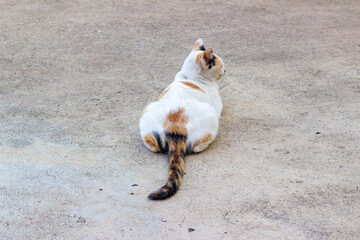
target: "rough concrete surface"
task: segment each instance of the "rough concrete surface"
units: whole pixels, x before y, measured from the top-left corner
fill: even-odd
[[[0,5],[1,27],[1,110],[0,239],[360,239],[360,231],[360,1],[252,1],[60,1],[2,1]],[[173,78],[198,37],[203,37],[206,47],[212,47],[226,63],[227,75],[219,84],[224,106],[218,137],[205,152],[187,157],[184,182],[179,192],[169,200],[158,202],[147,200],[147,195],[165,182],[167,171],[166,155],[152,153],[144,146],[139,136],[138,121],[145,106],[156,99]]]

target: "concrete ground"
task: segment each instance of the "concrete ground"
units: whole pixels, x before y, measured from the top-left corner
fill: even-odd
[[[1,23],[1,112],[0,239],[360,239],[360,1],[267,1],[263,0],[198,2],[193,1],[12,1],[2,0],[0,9]],[[180,191],[171,199],[160,202],[149,201],[146,196],[165,182],[167,171],[166,155],[152,153],[146,149],[139,136],[138,120],[146,104],[156,99],[173,78],[198,37],[203,37],[206,47],[212,47],[225,61],[228,75],[219,83],[224,109],[217,139],[205,152],[187,157],[185,179]]]

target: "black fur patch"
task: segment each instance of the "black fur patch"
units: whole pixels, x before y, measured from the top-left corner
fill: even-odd
[[[187,146],[185,155],[186,154],[190,154],[192,151],[192,144],[190,142]]]
[[[183,158],[181,159],[185,159],[185,158],[187,154],[188,153],[183,150],[180,150],[180,152],[179,156],[176,155],[176,151],[168,151],[168,155],[170,156],[175,155],[176,157],[175,161],[179,162],[178,161],[178,157]]]
[[[176,183],[174,182],[170,182],[158,190],[150,194],[148,197],[151,200],[163,200],[168,198],[175,194],[177,191]]]
[[[209,67],[210,70],[212,66],[215,66],[215,63],[216,57],[214,56],[207,61],[207,64]]]
[[[186,151],[185,153],[182,149],[180,152],[180,156],[183,160],[184,159],[186,155]]]
[[[165,147],[164,151],[166,154],[169,150],[169,146],[168,142],[165,142]]]
[[[199,48],[200,50],[205,51],[205,49],[204,45],[201,45]]]
[[[167,138],[170,138],[174,140],[178,140],[182,139],[180,140],[185,140],[187,139],[187,135],[178,134],[174,133],[171,133],[167,131],[166,130],[165,134]]]
[[[177,167],[175,166],[170,166],[170,170],[175,171],[173,172],[178,172],[179,171]]]
[[[159,133],[154,131],[153,133],[157,141],[158,145],[160,148],[161,152],[165,152],[166,149],[164,149],[162,144],[162,140],[159,134]]]

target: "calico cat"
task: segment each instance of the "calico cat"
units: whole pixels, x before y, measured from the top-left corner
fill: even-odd
[[[174,80],[163,92],[158,101],[152,103],[147,106],[140,120],[140,132],[144,145],[152,151],[167,153],[169,160],[169,170],[167,183],[163,187],[149,195],[148,198],[152,200],[161,200],[166,199],[175,194],[181,184],[184,173],[184,159],[187,154],[201,152],[214,140],[217,134],[220,116],[223,107],[216,82],[224,76],[226,71],[223,62],[220,57],[213,53],[211,48],[205,49],[202,39],[198,39],[193,47],[192,51],[185,60],[181,69],[176,75]]]

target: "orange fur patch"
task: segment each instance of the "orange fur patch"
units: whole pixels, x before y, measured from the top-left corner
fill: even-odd
[[[188,117],[189,116],[185,115],[185,109],[183,108],[179,108],[177,111],[171,110],[166,117],[166,119],[164,122],[163,127],[168,131],[172,133],[186,135],[187,133],[186,125],[188,121]]]
[[[169,91],[169,88],[167,89],[160,95],[159,100]]]
[[[206,92],[198,86],[194,84],[193,83],[180,81],[181,83],[190,87],[196,90],[198,90],[204,93]]]
[[[162,148],[165,149],[166,148],[165,135],[164,131],[161,135],[161,140]]]
[[[209,49],[206,49],[203,53],[205,61],[206,63],[211,57],[212,59],[213,53],[213,49],[211,48],[207,48]]]
[[[145,135],[144,140],[146,144],[148,144],[153,151],[158,152],[160,151],[160,148],[155,137],[152,133],[149,133]]]
[[[212,135],[208,133],[209,134],[206,134],[195,142],[193,146],[194,147],[195,147],[203,143],[205,143],[211,140],[212,139]]]
[[[200,57],[204,56],[203,55],[203,53],[201,53],[197,55],[195,61],[196,65],[199,61]]]
[[[200,47],[200,43],[198,42],[196,42],[193,47],[193,49],[196,49]]]
[[[220,68],[222,64],[222,62],[217,58],[216,57],[215,63],[216,67],[219,67]]]

